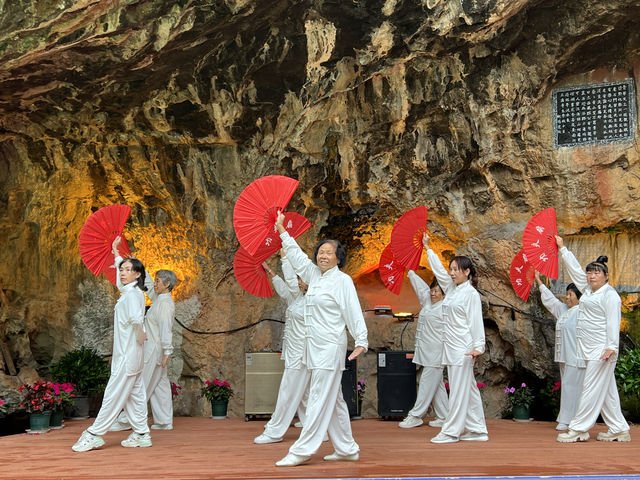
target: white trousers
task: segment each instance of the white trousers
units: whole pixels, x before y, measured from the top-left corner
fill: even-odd
[[[612,433],[618,433],[628,431],[629,427],[621,412],[620,402],[614,374],[617,361],[587,360],[583,388],[576,413],[569,425],[569,429],[576,431],[585,432],[589,430],[594,426],[599,414],[601,414],[604,421]]]
[[[173,409],[171,389],[166,367],[150,362],[144,365],[142,374],[148,400],[149,400],[154,421],[155,424],[168,425],[172,425],[173,419]]]
[[[105,434],[116,420],[123,409],[135,432],[140,434],[149,433],[147,422],[147,403],[143,379],[141,374],[127,376],[125,366],[110,377],[105,390],[102,404],[99,412],[92,426],[87,429],[92,434],[101,436]]]
[[[568,425],[575,415],[582,390],[585,373],[585,368],[580,368],[573,366],[567,365],[562,361],[559,366],[561,377],[561,388],[560,409],[556,421],[559,423]]]
[[[282,438],[288,429],[297,410],[301,422],[304,426],[305,420],[305,409],[302,402],[308,387],[310,376],[304,366],[300,368],[285,368],[280,384],[276,406],[269,422],[266,424],[264,434],[272,438]]]
[[[437,367],[423,366],[419,382],[416,400],[414,405],[408,415],[420,418],[424,417],[430,405],[433,404],[434,411],[437,418],[443,420],[447,417],[449,406],[449,400],[443,380],[443,367]]]
[[[348,409],[343,397],[341,386],[342,370],[331,370],[315,369],[313,370],[305,370],[310,377],[309,386],[309,396],[307,405],[306,416],[301,433],[297,441],[290,447],[289,452],[300,456],[310,456],[317,452],[322,443],[325,433],[328,433],[335,451],[340,455],[351,455],[359,452],[359,447],[353,438],[351,429]]]
[[[449,399],[449,412],[443,425],[441,432],[450,436],[459,437],[465,431],[480,433],[487,433],[481,396],[473,373],[473,357],[465,356],[462,365],[448,365],[448,374],[450,394]]]

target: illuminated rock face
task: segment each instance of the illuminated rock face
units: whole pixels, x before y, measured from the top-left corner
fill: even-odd
[[[182,281],[176,292],[182,323],[202,332],[237,328],[262,318],[283,318],[284,303],[252,297],[239,288],[230,269],[238,245],[232,227],[232,205],[243,188],[257,177],[281,173],[301,180],[289,208],[304,214],[314,225],[300,240],[309,252],[318,237],[337,237],[349,248],[348,272],[355,276],[365,310],[380,302],[415,312],[419,309],[407,283],[399,300],[385,294],[374,272],[395,220],[412,206],[427,205],[435,249],[448,259],[455,252],[470,255],[477,264],[485,300],[488,351],[478,363],[478,379],[490,385],[488,412],[495,414],[501,408],[499,392],[517,363],[539,377],[552,374],[553,324],[510,312],[504,302],[544,317],[535,292],[527,305],[517,299],[508,281],[508,266],[520,246],[522,228],[534,212],[554,205],[560,230],[583,264],[603,253],[611,257],[612,283],[631,293],[639,291],[638,228],[640,209],[640,172],[638,131],[631,142],[553,150],[550,95],[556,87],[638,78],[638,5],[634,2],[440,0],[367,2],[337,1],[71,1],[3,2],[0,13],[0,284],[7,295],[0,326],[18,367],[46,373],[46,366],[91,333],[91,315],[101,315],[100,328],[108,330],[115,291],[102,279],[94,279],[80,261],[76,240],[83,222],[97,207],[124,202],[133,208],[126,232],[136,253],[152,271],[173,267]],[[280,323],[267,322],[231,335],[201,335],[185,332],[171,374],[185,385],[176,410],[197,415],[208,409],[196,395],[201,379],[228,379],[238,392],[231,404],[231,414],[242,414],[243,352],[279,347]],[[368,314],[371,349],[413,347],[413,329]],[[362,359],[359,370],[369,385],[365,413],[375,414],[375,354]]]

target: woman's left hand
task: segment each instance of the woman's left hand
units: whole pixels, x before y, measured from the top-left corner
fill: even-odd
[[[477,350],[472,350],[471,352],[467,353],[465,353],[465,355],[470,356],[474,359],[483,353]]]
[[[600,356],[600,360],[607,361],[611,356],[615,354],[615,351],[613,350],[605,350],[605,351],[601,357]]]
[[[276,220],[275,225],[279,233],[283,233],[287,230],[284,227],[284,222],[285,218],[284,214],[280,211],[278,211]]]
[[[353,360],[366,351],[364,347],[360,346],[356,346],[358,347],[355,347],[351,354],[349,355],[348,359],[349,361]]]
[[[146,335],[141,325],[136,325],[136,340],[139,345],[143,345],[146,339]]]

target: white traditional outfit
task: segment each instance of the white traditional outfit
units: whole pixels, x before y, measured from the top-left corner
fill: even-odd
[[[273,439],[281,439],[290,425],[297,410],[300,420],[304,425],[305,417],[305,404],[303,400],[308,386],[309,376],[305,366],[302,362],[304,350],[305,327],[304,320],[304,295],[299,287],[297,277],[286,256],[281,261],[284,280],[278,276],[272,277],[273,285],[279,296],[286,300],[288,306],[285,315],[285,328],[282,343],[282,350],[281,359],[286,363],[278,394],[276,406],[270,420],[265,427],[264,434]]]
[[[434,250],[428,249],[427,253],[430,267],[446,295],[442,303],[442,312],[444,324],[442,364],[447,366],[449,387],[449,412],[440,433],[458,439],[465,430],[475,435],[486,435],[487,433],[482,401],[473,370],[474,358],[467,354],[475,350],[483,353],[485,349],[485,338],[480,295],[468,280],[458,285],[452,280]]]
[[[117,286],[121,294],[115,306],[114,313],[114,335],[110,377],[105,390],[102,405],[94,423],[87,430],[91,435],[100,436],[105,434],[123,409],[135,433],[142,435],[149,432],[147,421],[147,404],[143,379],[141,374],[143,365],[143,346],[138,343],[136,325],[143,325],[145,309],[145,295],[137,286],[137,280],[122,286],[119,274],[119,266],[123,259],[118,256],[115,260]]]
[[[429,406],[433,403],[434,412],[438,420],[443,421],[446,417],[449,409],[447,392],[443,380],[443,367],[442,363],[443,345],[443,336],[444,324],[442,314],[442,300],[432,305],[429,287],[423,279],[411,269],[407,275],[422,307],[419,314],[416,331],[413,363],[423,367],[419,383],[415,404],[408,414],[409,417],[423,418]]]
[[[350,423],[349,412],[343,397],[341,387],[342,372],[345,367],[347,344],[347,328],[355,341],[355,347],[368,347],[366,326],[355,287],[350,276],[342,272],[336,266],[322,273],[319,267],[312,262],[287,232],[282,232],[281,237],[284,251],[295,271],[308,286],[304,307],[304,350],[302,360],[310,377],[309,396],[305,420],[299,438],[289,449],[289,453],[307,458],[317,451],[322,443],[324,435],[328,432],[336,453],[343,458],[359,453],[359,447],[353,438]]]
[[[569,425],[569,431],[586,432],[594,426],[599,413],[609,428],[609,433],[618,434],[629,431],[629,426],[622,414],[614,373],[617,361],[621,315],[621,298],[612,286],[606,283],[594,292],[588,283],[586,274],[573,254],[565,247],[561,247],[560,253],[572,281],[582,293],[579,303],[579,309],[577,325],[577,356],[585,360],[586,366],[583,387],[576,413]],[[616,352],[607,360],[600,359],[607,349]]]
[[[554,359],[559,365],[561,377],[561,391],[560,410],[556,421],[565,428],[574,416],[582,390],[585,371],[585,361],[577,357],[577,322],[579,309],[578,304],[570,308],[556,297],[545,285],[539,285],[542,303],[557,320],[555,330],[555,352]]]

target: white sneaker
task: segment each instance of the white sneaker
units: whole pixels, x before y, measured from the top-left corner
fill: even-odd
[[[456,437],[445,434],[441,432],[436,436],[432,438],[431,438],[430,442],[439,444],[446,443],[454,443],[459,441],[460,440]]]
[[[444,424],[445,419],[435,418],[437,419],[432,420],[428,422],[428,426],[437,428],[441,428]]]
[[[302,428],[303,426],[302,422],[299,421],[294,424],[295,429],[296,428]]]
[[[358,461],[359,459],[359,453],[357,452],[353,454],[349,455],[340,455],[336,452],[333,453],[322,458],[326,461]]]
[[[275,463],[275,465],[281,467],[296,466],[306,462],[312,457],[308,456],[302,456],[291,453],[288,453],[285,457]]]
[[[423,424],[423,420],[421,418],[410,415],[409,415],[397,425],[401,428],[412,428],[417,427]]]
[[[172,430],[173,428],[172,424],[152,424],[150,428],[156,430]]]
[[[631,442],[631,437],[629,431],[617,432],[619,433],[613,433],[608,431],[606,432],[602,432],[598,433],[597,438],[598,441],[602,441],[611,442],[615,441],[622,442]]]
[[[557,441],[563,443],[573,443],[577,442],[586,441],[590,438],[588,432],[582,432],[576,431],[569,429],[567,432],[561,433],[557,436]]]
[[[557,427],[556,425],[556,430],[559,431],[567,431],[568,429],[568,424],[560,423],[558,423]]]
[[[104,441],[101,436],[94,435],[89,432],[85,430],[77,441],[72,447],[72,450],[76,452],[84,452],[99,448],[104,445]]]
[[[459,440],[468,441],[480,441],[484,442],[489,440],[488,434],[479,432],[473,432],[469,431],[461,436]]]
[[[281,442],[283,438],[276,438],[270,437],[264,433],[254,438],[254,443],[259,444],[265,444]]]
[[[132,432],[126,439],[121,442],[121,446],[129,448],[140,447],[151,447],[152,443],[151,438],[149,433],[141,434],[136,433]]]
[[[117,421],[113,423],[109,429],[109,431],[122,431],[129,430],[133,427],[130,424],[118,421]]]

